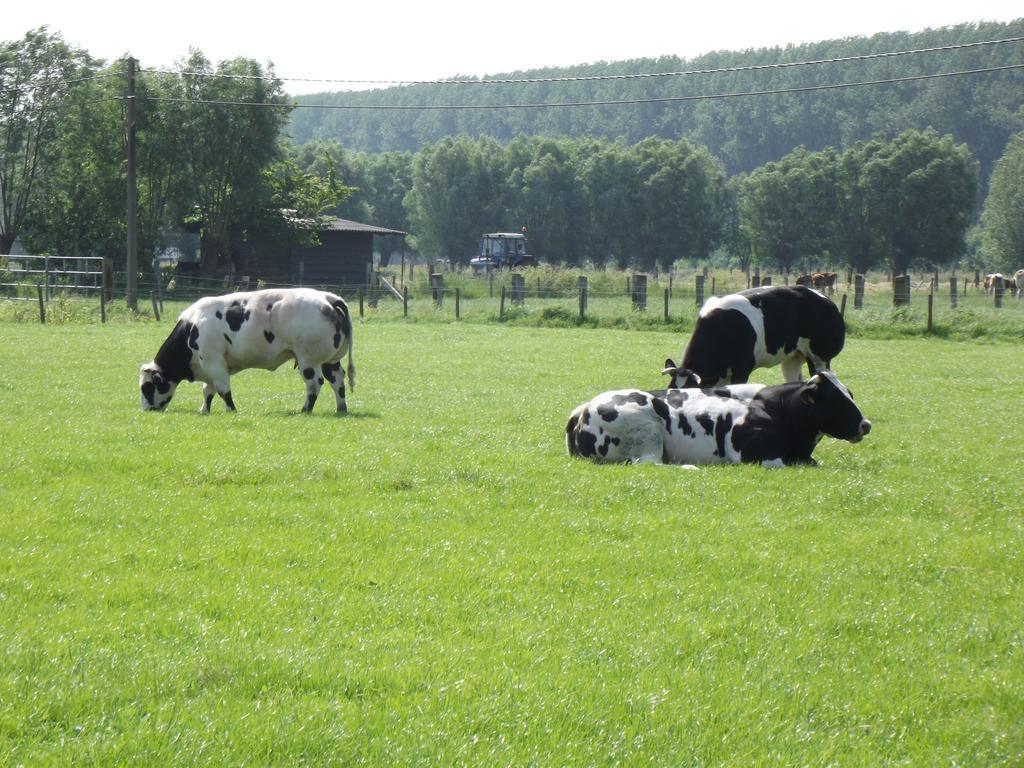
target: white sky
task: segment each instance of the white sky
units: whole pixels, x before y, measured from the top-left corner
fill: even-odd
[[[20,39],[29,30],[43,25],[60,32],[66,41],[108,61],[130,52],[147,69],[171,66],[195,46],[214,62],[241,56],[274,65],[277,77],[349,80],[430,80],[462,75],[477,76],[535,68],[668,55],[690,58],[714,50],[738,50],[896,31],[913,31],[975,21],[1009,21],[1024,16],[1022,0],[865,0],[835,4],[818,0],[735,0],[731,3],[684,0],[639,0],[633,3],[527,0],[494,3],[487,0],[437,0],[433,2],[328,2],[239,4],[213,0],[179,0],[173,3],[119,2],[112,0],[13,0],[0,12],[0,42]],[[285,90],[292,94],[345,89],[344,84],[285,82]]]

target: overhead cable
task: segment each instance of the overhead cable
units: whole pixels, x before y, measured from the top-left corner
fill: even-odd
[[[1024,63],[994,67],[873,80],[826,84],[765,90],[665,97],[595,101],[492,104],[400,105],[368,105],[309,104],[303,103],[281,104],[261,102],[203,100],[151,96],[139,97],[149,101],[222,106],[243,106],[297,109],[417,111],[458,110],[529,109],[612,106],[716,100],[744,97],[792,94],[870,86],[906,83],[952,77],[992,73],[1024,69]]]
[[[178,71],[144,68],[139,71],[146,73],[245,80],[292,82],[397,86],[402,85],[488,85],[604,81],[675,77],[743,72],[866,61],[920,54],[952,51],[1008,43],[1024,42],[1024,36],[973,42],[942,46],[823,59],[694,70],[648,73],[535,78],[511,78],[419,80],[372,80],[305,78],[225,74],[190,71]]]

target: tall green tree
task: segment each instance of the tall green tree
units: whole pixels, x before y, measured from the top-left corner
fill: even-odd
[[[539,257],[552,263],[579,263],[584,255],[586,215],[582,192],[578,179],[580,143],[565,139],[554,139],[535,137],[519,137],[507,147],[507,158],[510,169],[508,181],[513,200],[511,222],[526,227],[529,236],[531,251]]]
[[[81,82],[64,97],[57,114],[53,136],[48,146],[46,169],[38,178],[29,225],[24,235],[25,242],[31,251],[70,256],[100,256],[110,258],[121,269],[126,258],[126,225],[125,141],[122,97],[125,83],[123,66],[104,69],[98,78]],[[141,237],[140,252],[152,245],[152,237]]]
[[[413,165],[412,186],[404,201],[418,249],[429,258],[450,259],[453,264],[467,264],[482,233],[511,229],[515,222],[506,221],[510,211],[504,150],[496,141],[488,139],[475,140],[461,136],[446,139],[417,153]]]
[[[0,254],[9,254],[14,242],[28,223],[37,183],[52,159],[52,151],[58,132],[57,122],[62,109],[67,106],[69,95],[82,80],[92,75],[98,64],[86,52],[66,45],[59,33],[50,33],[45,26],[27,33],[22,40],[0,43]]]
[[[860,183],[866,198],[864,212],[891,270],[896,274],[903,274],[914,264],[925,267],[955,263],[964,252],[966,233],[973,217],[978,191],[978,167],[966,145],[956,144],[951,135],[940,136],[936,131],[929,129],[924,131],[910,130],[899,135],[891,142],[871,148],[860,170]]]
[[[1010,273],[1024,266],[1024,133],[1019,133],[1012,138],[994,169],[982,216],[982,254],[988,267]]]
[[[724,221],[723,212],[725,179],[722,167],[705,149],[696,147],[686,140],[671,141],[651,138],[635,145],[630,152],[636,157],[638,205],[633,211],[638,217],[632,226],[636,234],[632,264],[640,269],[669,268],[676,260],[685,259],[695,262],[707,259],[722,238]]]
[[[183,198],[192,204],[191,217],[200,227],[201,271],[211,273],[231,263],[235,248],[244,241],[247,224],[243,214],[270,216],[280,215],[279,211],[261,210],[257,202],[268,197],[264,170],[282,157],[278,137],[286,122],[289,110],[281,83],[255,61],[240,58],[219,63],[215,68],[199,51],[193,50],[182,66],[178,89],[182,100],[175,112],[181,119],[183,146],[180,159],[186,175],[183,181],[187,191]]]
[[[828,261],[834,238],[834,222],[837,208],[836,157],[833,151],[811,152],[799,147],[776,162],[770,162],[753,172],[741,182],[738,202],[741,230],[749,241],[758,262],[764,266],[772,265],[784,272],[813,259]]]

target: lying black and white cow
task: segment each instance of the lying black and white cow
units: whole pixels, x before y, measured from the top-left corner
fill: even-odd
[[[203,382],[204,401],[200,412],[208,412],[215,392],[222,397],[229,411],[235,411],[229,380],[231,374],[250,368],[274,369],[293,358],[307,387],[303,412],[311,412],[322,384],[328,382],[335,394],[337,412],[346,412],[345,388],[340,359],[347,354],[349,384],[354,389],[355,370],[352,360],[352,326],[348,306],[339,296],[313,289],[297,288],[234,293],[222,296],[202,298],[184,310],[152,362],[141,365],[139,382],[142,410],[163,410],[171,400],[178,385],[182,380]]]
[[[748,400],[706,389],[669,389],[664,396],[639,390],[620,390],[603,393],[573,410],[566,427],[566,445],[569,455],[587,457],[603,462],[643,462],[688,465],[723,463],[761,463],[767,466],[815,463],[811,454],[823,434],[856,443],[869,433],[872,425],[863,416],[846,387],[828,370],[803,381],[764,387]]]
[[[845,326],[842,316],[832,301],[819,292],[805,286],[774,286],[750,289],[721,297],[710,297],[702,307],[692,335],[683,355],[681,367],[697,375],[704,387],[747,382],[754,368],[772,366],[781,363],[784,378],[787,382],[800,381],[802,365],[806,361],[810,375],[829,368],[832,359],[842,350],[845,339]]]

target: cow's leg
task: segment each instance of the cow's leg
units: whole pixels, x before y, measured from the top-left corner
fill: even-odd
[[[785,358],[782,362],[781,366],[784,379],[787,382],[797,382],[802,380],[802,369],[804,358],[801,354]],[[808,367],[812,365],[808,358]]]
[[[336,400],[336,413],[342,413],[347,412],[346,396],[346,392],[343,375],[340,362],[336,363],[324,363],[321,367],[323,378],[334,392]]]
[[[209,414],[213,398],[216,392],[214,386],[210,383],[204,381],[203,388],[203,402],[200,408],[200,413]]]
[[[319,367],[312,364],[305,364],[299,361],[298,368],[300,373],[306,386],[306,400],[302,409],[302,413],[311,413],[317,399],[320,388],[324,382],[323,374]]]
[[[228,413],[236,410],[230,390],[230,377],[225,367],[217,367],[207,364],[207,369],[212,381],[203,385],[204,402],[200,412],[208,413],[212,402],[214,392],[220,395],[225,403]]]

